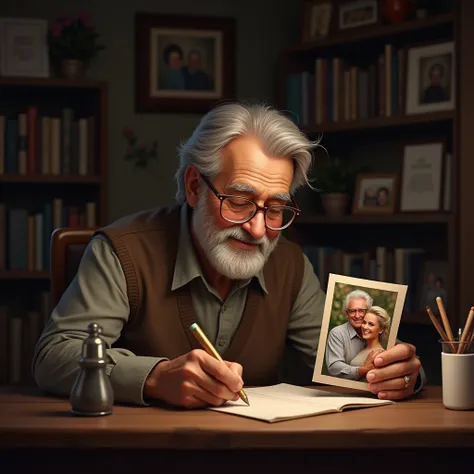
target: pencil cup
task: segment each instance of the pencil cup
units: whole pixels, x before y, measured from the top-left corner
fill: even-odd
[[[439,341],[442,345],[442,394],[443,404],[446,408],[454,410],[470,410],[474,409],[474,342],[464,343],[457,341],[450,342],[446,341]],[[461,348],[459,344],[464,344]]]

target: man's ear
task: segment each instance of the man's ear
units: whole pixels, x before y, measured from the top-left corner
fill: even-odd
[[[184,179],[185,189],[187,201],[190,207],[195,208],[197,205],[199,197],[200,185],[200,175],[194,166],[190,165],[185,169]]]

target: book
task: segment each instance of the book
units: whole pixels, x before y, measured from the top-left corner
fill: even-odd
[[[271,423],[312,416],[333,413],[339,413],[345,410],[374,407],[393,404],[393,401],[376,399],[371,395],[360,396],[349,394],[343,395],[336,393],[282,383],[266,387],[258,387],[244,388],[249,400],[250,406],[246,405],[242,400],[230,401],[219,407],[209,407],[210,410],[256,419]]]

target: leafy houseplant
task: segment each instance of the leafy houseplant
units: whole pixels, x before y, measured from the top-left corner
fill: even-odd
[[[313,185],[321,195],[322,204],[325,212],[328,215],[337,216],[344,215],[347,211],[351,193],[352,193],[356,174],[360,170],[350,167],[339,158],[328,158],[325,162],[315,169],[315,179],[313,179]]]
[[[81,12],[71,17],[63,16],[56,18],[49,29],[48,38],[50,56],[54,62],[60,66],[61,73],[68,78],[76,78],[82,76],[86,68],[99,51],[103,50],[104,46],[98,43],[100,36],[91,24],[89,16],[85,13]]]

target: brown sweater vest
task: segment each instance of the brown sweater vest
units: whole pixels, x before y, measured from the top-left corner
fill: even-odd
[[[121,337],[115,345],[129,350],[138,355],[174,358],[200,347],[189,330],[190,326],[196,319],[188,284],[172,293],[171,288],[177,251],[180,223],[180,207],[176,206],[143,212],[125,217],[98,231],[108,238],[117,254],[125,275],[130,309],[129,321],[123,328]],[[240,363],[244,368],[244,377],[246,385],[266,385],[276,383],[280,361],[285,347],[288,318],[301,285],[304,267],[302,253],[299,247],[282,236],[277,247],[269,258],[264,269],[264,276],[268,294],[263,291],[254,278],[249,286],[243,317],[228,348],[223,355],[223,359]]]

